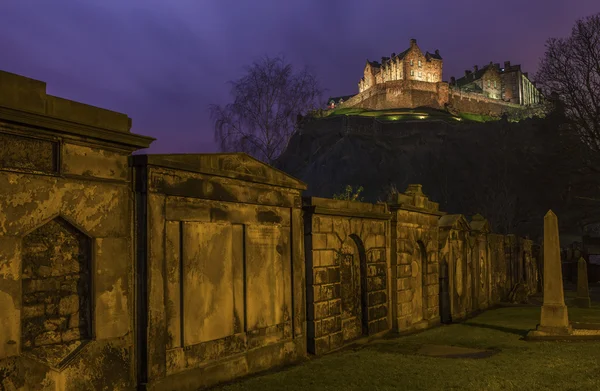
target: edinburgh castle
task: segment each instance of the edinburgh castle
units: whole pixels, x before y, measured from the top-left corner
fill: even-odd
[[[467,69],[461,78],[450,77],[450,83],[442,81],[443,60],[438,50],[423,53],[417,44],[416,39],[411,39],[409,48],[398,54],[392,52],[391,57],[382,57],[380,62],[367,60],[364,69],[364,74],[358,84],[359,93],[355,95],[332,98],[328,101],[329,108],[359,108],[375,110],[424,107],[460,112],[497,116],[538,106],[541,101],[541,94],[529,77],[527,72],[522,72],[520,65],[511,65],[509,61],[504,62],[504,66],[491,62],[483,67],[474,66],[472,71]]]

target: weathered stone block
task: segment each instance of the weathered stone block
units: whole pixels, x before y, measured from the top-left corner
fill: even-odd
[[[324,216],[319,216],[320,219],[319,232],[326,233],[332,232],[333,230],[333,221],[332,217]]]
[[[398,303],[404,303],[411,302],[413,298],[413,292],[410,290],[403,290],[405,291],[401,291],[397,292],[397,295]]]
[[[412,285],[412,279],[408,278],[400,278],[396,280],[397,286],[397,290],[400,291],[404,290],[411,289]]]
[[[59,343],[61,342],[61,334],[60,332],[52,331],[48,331],[38,334],[35,338],[35,345],[38,346],[42,346]]]
[[[326,242],[327,244],[327,248],[332,249],[337,249],[341,247],[342,243],[342,242],[340,238],[337,233],[327,233],[326,236],[327,237]]]
[[[342,331],[340,331],[330,335],[330,348],[333,349],[339,348],[343,346],[344,340]]]
[[[325,284],[329,283],[329,279],[328,268],[323,267],[319,267],[317,268],[313,268],[314,284],[316,285],[321,284]]]
[[[411,264],[413,260],[412,258],[412,254],[406,252],[402,252],[398,251],[400,252],[397,255],[398,266],[399,265],[409,265]]]
[[[307,285],[306,288],[306,299],[308,303],[313,303],[322,300],[321,295],[321,285]]]
[[[44,304],[37,304],[39,305],[27,306],[23,306],[21,311],[22,313],[22,317],[25,318],[33,318],[43,316],[45,313],[45,308]]]
[[[68,342],[80,339],[81,337],[81,333],[79,329],[77,328],[72,328],[74,329],[69,329],[61,333],[61,336],[62,342]]]
[[[387,306],[388,305],[385,304],[376,306],[372,307],[369,307],[368,312],[369,312],[368,317],[369,321],[370,320],[386,317],[387,315]]]
[[[339,257],[337,252],[333,250],[322,250],[320,251],[316,251],[313,253],[318,253],[320,261],[319,262],[319,266],[325,267],[328,266],[339,266]]]
[[[426,289],[426,295],[429,296],[437,296],[439,293],[439,285],[437,284],[433,285],[429,285],[425,288],[423,289]]]
[[[313,250],[316,250],[327,249],[327,234],[325,233],[315,233],[313,232],[311,236],[312,240],[312,246]]]
[[[339,315],[341,314],[342,304],[341,299],[336,299],[334,300],[330,300],[329,303],[329,311],[330,315]]]
[[[398,317],[397,321],[398,327],[398,331],[402,332],[408,330],[412,325],[412,316],[408,315],[409,316],[404,316]]]
[[[314,303],[314,319],[316,320],[323,319],[329,316],[329,303],[328,301],[324,301],[322,302]]]
[[[328,273],[327,282],[333,283],[340,282],[340,267],[330,267],[326,269]]]
[[[368,277],[367,280],[367,291],[374,291],[386,289],[387,283],[387,278],[384,276],[378,276],[376,277]]]
[[[312,338],[317,338],[323,336],[322,325],[322,321],[320,320],[313,320],[315,321],[307,322],[307,327],[310,323],[310,326],[308,328],[308,335],[314,337]]]
[[[378,291],[374,292],[369,292],[368,295],[368,306],[374,306],[379,304],[383,304],[387,302],[387,295],[386,291]]]
[[[323,319],[322,320],[322,331],[324,335],[331,334],[341,330],[341,320],[340,316],[334,316]]]
[[[396,266],[397,270],[397,277],[401,278],[404,277],[410,277],[412,274],[412,269],[411,264],[406,264],[404,265],[400,265]]]
[[[411,301],[406,303],[401,303],[400,306],[400,314],[403,315],[408,315],[412,313],[413,306]]]
[[[384,263],[375,263],[373,264],[368,264],[367,267],[367,275],[368,277],[379,276],[385,276],[386,274],[386,269],[387,265]]]

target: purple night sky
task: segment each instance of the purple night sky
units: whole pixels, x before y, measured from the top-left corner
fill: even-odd
[[[467,0],[409,0],[403,1],[305,0],[299,1],[258,0],[0,0],[0,69],[46,82],[50,94],[125,113],[133,119],[132,132],[158,138],[147,152],[156,153],[216,152],[208,109],[210,103],[225,104],[229,99],[228,81],[241,77],[245,67],[262,55],[283,55],[296,66],[309,65],[327,90],[325,97],[356,93],[366,58],[376,60],[407,49],[410,38],[415,38],[423,51],[439,49],[444,61],[444,80],[461,75],[473,66],[506,61],[521,65],[524,71],[534,74],[548,38],[568,36],[576,19],[600,12],[599,0],[540,0],[491,2]]]

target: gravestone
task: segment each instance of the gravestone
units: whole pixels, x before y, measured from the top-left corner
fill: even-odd
[[[576,297],[575,302],[578,307],[587,308],[591,307],[591,303],[589,294],[588,279],[587,268],[587,264],[584,258],[580,257],[578,263],[577,293]]]
[[[541,309],[541,320],[536,330],[531,331],[530,336],[570,335],[572,330],[568,320],[568,315],[567,308],[564,301],[564,297],[560,251],[558,224],[557,217],[550,209],[544,217],[544,262],[543,305]]]

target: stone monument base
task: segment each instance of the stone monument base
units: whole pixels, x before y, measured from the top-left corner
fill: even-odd
[[[528,336],[536,337],[537,336],[565,336],[572,335],[573,330],[570,324],[566,327],[544,326],[538,324],[535,330],[531,330],[528,334]]]
[[[560,329],[569,327],[568,312],[566,305],[562,304],[543,304],[541,308],[541,314],[540,327],[555,328]]]

